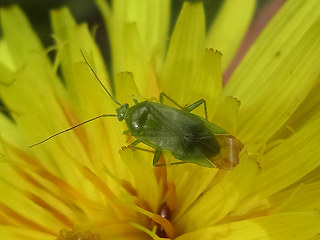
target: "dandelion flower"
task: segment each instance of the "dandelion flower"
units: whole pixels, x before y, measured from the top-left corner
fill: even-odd
[[[152,239],[318,239],[320,235],[320,152],[318,147],[320,140],[319,78],[320,34],[320,1],[288,0],[257,39],[224,88],[221,82],[221,74],[233,58],[253,15],[255,1],[225,1],[214,23],[209,26],[206,34],[203,7],[201,3],[185,3],[169,40],[170,1],[124,1],[113,1],[112,6],[103,0],[96,0],[105,20],[111,45],[112,69],[107,69],[99,51],[86,24],[77,24],[66,7],[50,12],[55,46],[44,49],[25,16],[17,6],[1,10],[3,34],[0,44],[0,88],[3,105],[0,120],[1,138],[0,157],[1,161],[0,234],[3,239],[55,239],[59,240]],[[152,167],[152,153],[123,147],[134,141],[133,137],[123,134],[126,128],[125,124],[111,117],[100,119],[56,137],[32,149],[27,147],[46,137],[97,116],[115,112],[116,105],[106,94],[82,58],[80,49],[107,89],[113,89],[117,100],[122,103],[132,103],[132,95],[139,100],[157,101],[160,92],[164,92],[183,106],[202,98],[207,100],[209,120],[225,129],[246,145],[240,154],[240,163],[230,171],[202,167],[194,164],[169,165],[157,168]],[[175,161],[169,152],[165,152],[161,161]],[[50,51],[56,52],[52,63],[47,56]],[[194,113],[204,116],[200,107]]]

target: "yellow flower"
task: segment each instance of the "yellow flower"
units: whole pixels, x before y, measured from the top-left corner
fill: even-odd
[[[1,164],[0,173],[0,235],[2,239],[56,239],[60,240],[81,239],[156,239],[165,238],[183,240],[194,239],[320,239],[320,149],[320,98],[319,91],[320,61],[320,1],[291,0],[286,3],[264,30],[240,64],[225,87],[221,83],[221,74],[232,60],[253,15],[255,1],[225,1],[215,21],[206,34],[202,3],[185,3],[168,44],[168,32],[170,1],[143,0],[138,2],[122,0],[114,1],[112,7],[103,0],[96,1],[105,19],[111,44],[112,68],[108,71],[86,24],[77,24],[67,9],[52,11],[51,16],[55,46],[45,50],[21,11],[16,7],[1,10],[3,34],[0,44],[0,84],[1,98],[9,113],[0,115],[1,142],[0,153]],[[231,171],[208,168],[190,164],[153,168],[152,153],[122,147],[131,143],[134,139],[124,134],[125,124],[110,117],[74,129],[31,149],[27,147],[50,135],[102,114],[114,114],[116,106],[103,90],[84,61],[80,51],[82,50],[103,84],[114,91],[118,101],[132,103],[132,94],[139,100],[157,101],[160,92],[164,92],[182,105],[190,104],[201,98],[207,99],[209,120],[225,129],[244,143],[245,147],[240,155],[240,163]],[[163,155],[167,162],[175,161],[168,151]],[[52,64],[47,55],[50,50],[56,53]],[[201,108],[194,112],[203,116]]]

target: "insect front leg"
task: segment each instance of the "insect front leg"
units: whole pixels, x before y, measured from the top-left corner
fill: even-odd
[[[164,104],[163,99],[165,97],[170,101],[175,104],[175,105],[181,109],[185,109],[184,108],[171,98],[163,92],[161,92],[159,98],[159,102],[162,104]]]
[[[202,99],[201,99],[184,108],[182,109],[188,112],[190,112],[197,108],[198,107],[199,107],[202,103],[204,107],[205,117],[208,121],[207,112],[206,100]]]

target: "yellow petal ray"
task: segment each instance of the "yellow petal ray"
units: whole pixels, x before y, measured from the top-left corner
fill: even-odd
[[[273,19],[260,36],[241,63],[226,86],[225,93],[228,95],[235,96],[241,101],[242,105],[239,115],[239,120],[240,138],[244,137],[246,141],[250,141],[260,139],[264,141],[268,140],[285,122],[303,100],[314,84],[320,73],[320,67],[317,60],[320,53],[320,46],[318,43],[320,34],[319,13],[320,2],[312,0],[307,2],[300,0],[295,1],[288,1]]]
[[[135,207],[137,211],[147,216],[157,223],[161,225],[165,230],[169,238],[169,239],[173,239],[175,235],[175,230],[172,225],[171,222],[157,214],[153,213],[139,207]]]
[[[197,239],[202,240],[216,239],[233,240],[241,239],[252,240],[256,239],[263,240],[267,240],[271,239],[275,240],[290,239],[308,239],[320,233],[320,216],[319,211],[307,211],[284,213],[244,220],[215,226],[207,228],[203,228],[193,232],[185,234],[175,239],[178,240]]]
[[[60,50],[61,65],[70,95],[73,101],[73,106],[76,110],[77,116],[81,119],[71,125],[84,121],[102,114],[114,114],[116,105],[110,98],[99,83],[92,72],[87,65],[80,51],[82,50],[87,60],[99,78],[109,91],[111,91],[110,86],[102,57],[87,28],[85,25],[76,25],[67,9],[61,9],[52,12],[51,16],[56,37],[63,43]],[[85,126],[85,130],[90,141],[86,141],[90,157],[96,161],[96,165],[106,164],[111,171],[117,173],[121,166],[120,158],[118,151],[124,142],[121,125],[116,118],[105,118]],[[120,170],[119,174],[123,174]]]
[[[17,156],[13,160],[19,159],[17,161],[13,161],[12,164],[14,164],[18,162],[24,166],[32,172],[34,176],[36,176],[56,191],[63,195],[66,199],[72,200],[72,202],[81,204],[94,208],[97,204],[89,198],[91,197],[85,195],[84,193],[79,191],[73,184],[77,186],[79,184],[78,179],[84,179],[75,176],[70,174],[70,176],[60,176],[55,174],[55,169],[48,169],[41,164],[38,160],[33,158],[20,150],[17,149],[12,153],[9,154],[14,157]],[[86,186],[84,182],[80,182],[82,187],[81,190],[85,190],[84,186]],[[70,166],[69,168],[69,173],[70,171]],[[67,162],[63,163],[66,164]]]
[[[207,39],[206,47],[212,47],[219,50],[223,55],[222,67],[222,71],[224,71],[234,56],[242,40],[243,39],[255,12],[256,0],[252,0],[244,2],[240,0],[230,0],[226,1],[223,1],[223,5],[219,11],[218,15],[214,20],[213,24],[209,28]]]
[[[177,198],[174,203],[174,218],[178,219],[189,210],[190,206],[199,198],[202,193],[207,191],[210,187],[210,185],[213,181],[218,171],[217,169],[206,168],[193,165],[194,164],[182,164],[184,165],[172,166],[168,165],[167,169],[168,181],[174,183]],[[166,156],[166,162],[176,162],[177,160],[172,156],[168,153]],[[188,185],[188,191],[185,190]]]
[[[220,220],[237,206],[237,205],[248,193],[251,189],[257,176],[258,166],[254,160],[250,159],[245,159],[217,184],[202,195],[188,210],[183,216],[176,220],[175,226],[178,230],[185,232],[192,231],[198,228],[201,228],[205,226],[211,225]],[[197,219],[197,221],[190,221],[190,219]]]
[[[150,153],[146,153],[138,149],[134,150],[129,148],[126,148],[122,150],[121,149],[120,153],[122,160],[127,166],[130,171],[134,181],[131,181],[131,183],[137,190],[139,197],[145,201],[149,200],[148,204],[152,208],[147,210],[152,210],[156,212],[158,207],[160,204],[161,194],[162,192],[158,185],[156,177],[153,171],[152,161],[153,155]]]
[[[212,119],[212,117],[215,113],[217,111],[217,107],[221,99],[222,88],[221,71],[221,52],[211,49],[206,49],[201,61],[198,67],[195,71],[197,73],[197,77],[193,80],[196,82],[192,84],[192,90],[195,94],[195,96],[189,98],[190,104],[202,98],[207,101],[208,119]],[[197,108],[192,112],[203,117],[205,117],[203,110],[201,108]]]
[[[39,195],[44,196],[48,198],[52,197],[49,202],[54,203],[55,206],[59,206],[59,210],[60,209],[66,210],[65,207],[69,208],[76,212],[79,208],[79,205],[74,202],[72,205],[71,202],[63,195],[65,194],[56,194],[52,188],[41,179],[37,178],[38,177],[33,174],[28,172],[21,167],[21,163],[19,166],[12,166],[15,172],[20,176],[17,176],[21,178],[25,181],[24,186],[24,190],[27,190],[39,193]],[[79,215],[81,215],[80,212]]]
[[[149,56],[157,47],[157,50],[164,50],[160,48],[164,43],[166,41],[166,37],[169,25],[170,15],[170,0],[159,1],[155,0],[142,0],[138,6],[134,1],[122,0],[118,1],[113,1],[113,10],[115,17],[125,21],[129,23],[132,22],[137,22],[138,31],[142,41],[144,47],[146,45],[146,50]]]
[[[240,101],[235,98],[231,97],[225,97],[221,102],[218,108],[218,110],[215,114],[213,119],[213,123],[221,127],[231,134],[232,135],[236,136],[237,130],[238,114],[240,105],[241,105]]]
[[[11,214],[15,221],[23,225],[42,222],[50,222],[50,229],[60,229],[64,226],[60,224],[65,223],[71,227],[70,220],[66,219],[71,217],[75,223],[80,222],[84,223],[88,221],[96,221],[100,219],[104,225],[111,224],[116,219],[115,216],[121,216],[109,210],[109,206],[105,204],[105,201],[100,201],[99,196],[92,191],[88,191],[84,188],[82,188],[83,193],[78,192],[75,188],[44,169],[36,169],[43,179],[39,178],[40,182],[36,179],[37,176],[28,174],[21,169],[19,170],[21,164],[16,166],[17,172],[20,176],[5,169],[1,168],[4,172],[8,173],[11,178],[15,178],[15,183],[19,182],[19,188],[23,186],[23,190],[19,190],[18,194],[14,194],[14,188],[11,186],[5,186],[3,181],[0,181],[0,189],[5,192],[10,189],[6,197],[2,197],[2,201],[8,204],[8,208],[4,208],[1,210],[8,212],[6,209],[10,208],[15,210],[19,213],[23,213],[23,215]],[[102,185],[97,180],[93,179],[92,182]],[[91,179],[93,174],[84,173]],[[86,186],[85,182],[82,178],[81,185]],[[30,204],[30,201],[26,201],[25,199],[33,201],[36,204]],[[104,187],[99,186],[102,191],[106,192]],[[40,227],[35,226],[37,229],[42,231]],[[41,166],[34,164],[34,166],[41,168]],[[32,167],[25,168],[31,170]],[[1,176],[6,176],[2,172]]]
[[[43,224],[40,223],[36,220],[31,220],[15,210],[15,209],[10,207],[4,203],[0,202],[0,211],[4,214],[8,216],[9,218],[13,219],[17,226],[28,228],[32,230],[38,231],[41,233],[45,233],[54,235],[55,233],[51,230],[53,229],[48,228]]]
[[[111,91],[110,88],[108,76],[102,57],[88,30],[87,25],[76,25],[68,9],[64,8],[50,12],[55,35],[59,42],[57,42],[59,51],[58,55],[61,60],[61,66],[68,90],[74,102],[75,107],[79,109],[79,112],[86,113],[95,113],[100,110],[105,110],[105,104],[98,105],[88,100],[92,98],[97,101],[105,102],[109,100],[107,95],[94,77],[81,54],[81,50],[82,50],[86,58],[103,84]],[[86,75],[84,70],[88,70]]]
[[[54,121],[51,119],[56,119],[54,124],[58,125],[64,122],[64,118],[55,97],[63,97],[63,92],[62,87],[59,81],[54,74],[52,67],[41,44],[23,13],[17,6],[6,9],[1,9],[1,17],[3,29],[3,37],[7,44],[9,52],[14,62],[16,68],[11,71],[11,75],[14,80],[10,86],[1,86],[1,95],[8,107],[19,114],[15,118],[22,136],[25,136],[29,144],[42,136],[47,132],[41,121],[46,122],[50,125]],[[24,31],[18,34],[15,29],[20,29]],[[23,39],[20,37],[23,33]],[[48,107],[51,111],[47,111]],[[52,88],[56,89],[53,92]]]
[[[320,85],[320,75],[317,80],[315,85],[309,93],[308,95],[299,106],[291,116],[281,128],[275,134],[271,139],[270,141],[278,139],[286,138],[290,136],[295,132],[301,129],[307,121],[309,121],[316,117],[318,113],[320,110],[319,105],[320,107],[320,97],[319,93]]]
[[[12,70],[16,68],[16,67],[13,60],[8,48],[8,46],[6,42],[2,40],[0,40],[0,52],[1,60],[0,60],[2,64],[7,65],[5,66]]]
[[[200,63],[204,53],[205,23],[202,3],[191,3],[185,2],[173,32],[161,77],[161,82],[160,86],[163,92],[172,97],[179,103],[190,104],[194,102],[193,98],[199,99],[196,92],[193,91],[194,85],[198,84],[198,66]],[[189,96],[185,96],[187,92]]]
[[[150,230],[143,226],[133,222],[132,221],[131,226],[132,226],[144,232],[150,236],[150,238],[151,236],[153,240],[159,240],[163,238],[158,237],[156,233],[155,232]]]
[[[30,192],[25,192],[26,197],[27,197],[37,205],[44,209],[46,211],[60,222],[66,226],[68,227],[72,227],[73,223],[73,221],[59,209],[58,209],[51,205],[42,198],[39,196]]]
[[[113,2],[112,9],[105,1],[97,0],[97,4],[104,17],[110,38],[111,42],[114,75],[124,71],[129,71],[133,73],[139,90],[144,96],[149,97],[157,95],[157,91],[158,86],[156,72],[153,70],[159,70],[162,64],[162,60],[164,56],[169,24],[170,14],[170,0],[161,1],[149,0],[144,0],[138,5],[131,1],[123,0]]]
[[[319,240],[320,239],[320,235],[315,235],[317,236],[314,236],[308,239],[309,240]]]
[[[138,32],[144,47],[146,47],[146,52],[149,57],[157,51],[160,51],[162,56],[166,40],[170,17],[170,7],[171,1],[169,0],[160,1],[154,0],[142,0],[138,6],[133,1],[124,0],[114,1],[112,5],[112,10],[110,7],[105,1],[100,0],[96,0],[96,2],[102,12],[108,27],[109,34],[112,38],[112,44],[114,55],[121,55],[118,43],[116,41],[121,35],[122,29],[126,23],[136,23]]]
[[[124,72],[117,74],[115,78],[115,86],[117,99],[118,99],[120,103],[128,103],[129,105],[133,102],[133,98],[139,98],[140,94],[135,83],[133,73],[129,72]]]
[[[5,141],[8,142],[13,145],[18,147],[25,147],[25,140],[21,135],[21,133],[14,122],[11,120],[1,112],[0,117],[1,140],[1,141]],[[0,74],[2,77],[3,81],[5,81],[9,80],[13,78],[13,75],[8,68],[1,63],[0,64]],[[7,89],[11,86],[0,86],[0,94]],[[11,115],[14,117],[19,116],[19,111],[12,110]],[[6,103],[5,98],[1,100]]]
[[[140,229],[138,230],[134,227],[132,223],[123,223],[119,224],[116,224],[104,227],[103,226],[99,228],[98,228],[94,231],[99,234],[101,238],[101,240],[104,239],[126,240],[143,240],[148,239],[148,236],[142,231]]]
[[[301,130],[266,154],[262,158],[260,162],[261,172],[257,178],[257,184],[256,184],[253,192],[257,193],[260,196],[268,196],[288,186],[298,180],[311,171],[320,165],[320,157],[318,145],[320,140],[320,133],[318,128],[320,117],[318,113],[318,117],[313,121],[311,121],[307,124]]]
[[[51,240],[58,236],[57,235],[56,233],[47,234],[49,233],[44,233],[31,229],[22,228],[9,226],[1,226],[0,230],[0,234],[3,239],[10,240],[23,239],[42,240]]]
[[[38,52],[39,56],[37,57],[41,58],[42,62],[48,65],[49,63],[48,59],[43,57],[43,49],[40,41],[34,31],[31,27],[29,22],[18,6],[13,6],[9,8],[2,8],[1,11],[2,28],[4,36],[6,42],[12,58],[16,66],[20,67],[30,60],[30,52]],[[23,41],[19,41],[20,37],[23,36]],[[19,29],[19,31],[15,30]]]
[[[320,209],[320,181],[304,185],[302,184],[295,188],[285,191],[277,193],[270,197],[270,201],[271,207],[277,209],[277,207],[281,202],[285,201],[285,205],[279,210],[283,212],[286,211],[303,211],[316,209]],[[294,195],[287,201],[288,196],[294,192]]]
[[[121,39],[122,43],[121,47],[125,55],[118,67],[116,64],[115,67],[117,67],[115,70],[116,75],[121,72],[126,71],[132,72],[136,83],[140,93],[147,98],[158,95],[158,80],[153,68],[152,64],[149,63],[148,57],[145,53],[145,46],[142,44],[137,27],[139,27],[134,23],[125,23],[123,29],[122,37]]]
[[[300,179],[289,186],[286,188],[291,189],[296,188],[296,187],[301,185],[301,184],[305,185],[304,184],[314,183],[320,181],[320,166],[318,166],[318,167],[311,171],[307,174],[301,178]]]

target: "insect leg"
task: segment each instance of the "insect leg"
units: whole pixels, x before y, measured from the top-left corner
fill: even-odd
[[[132,94],[132,99],[135,105],[139,104],[139,103],[135,96],[133,95]]]
[[[162,150],[160,149],[156,149],[155,154],[154,152],[153,165],[155,167],[159,167],[168,165],[166,163],[162,164],[158,164],[160,157],[162,153]],[[184,162],[180,161],[182,162],[178,162],[170,163],[170,165],[172,165],[183,164],[187,162]]]
[[[135,105],[139,104],[138,100],[134,98],[133,99],[133,100],[135,104]]]
[[[184,108],[175,101],[163,92],[160,93],[159,101],[162,105],[163,103],[163,98],[165,97],[170,101],[180,108],[182,109]]]
[[[153,166],[156,166],[154,167],[158,166],[158,162],[162,153],[162,150],[160,149],[156,149],[153,159]]]
[[[123,130],[123,135],[127,135],[131,133],[130,132],[129,130],[125,130],[124,132]]]
[[[204,107],[205,117],[207,119],[208,119],[207,115],[207,111],[206,100],[202,99],[201,99],[197,101],[188,106],[183,109],[184,110],[188,112],[190,112],[197,108],[198,107],[199,107],[202,103]]]
[[[131,148],[135,149],[147,152],[151,153],[155,153],[155,151],[143,148],[137,147],[135,147],[135,146]],[[130,145],[130,147],[131,147],[131,146]]]
[[[130,147],[134,147],[140,143],[141,141],[137,139],[138,140],[136,140],[129,145]]]
[[[169,164],[170,165],[174,165],[185,164],[188,162],[184,162],[180,161],[182,162],[174,162]],[[157,167],[166,166],[167,164],[158,164],[154,167]]]

